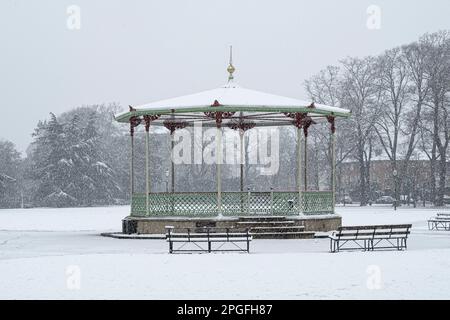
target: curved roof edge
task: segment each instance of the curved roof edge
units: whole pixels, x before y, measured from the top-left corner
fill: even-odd
[[[350,117],[351,111],[346,109],[294,99],[243,88],[231,81],[225,85],[218,88],[201,92],[169,99],[162,100],[134,107],[130,107],[130,111],[123,112],[115,115],[116,122],[128,122],[131,117],[156,114],[192,113],[196,112],[217,111],[223,111],[236,112],[240,111],[251,112],[281,113],[286,112],[297,112],[308,113],[314,115],[333,115],[337,117]]]

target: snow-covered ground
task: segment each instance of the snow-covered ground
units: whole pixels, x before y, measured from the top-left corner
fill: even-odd
[[[427,231],[426,219],[443,210],[402,208],[396,211],[387,206],[360,207],[350,206],[337,208],[338,213],[342,215],[344,225],[363,224],[414,223],[408,251],[360,252],[343,252],[332,254],[328,252],[329,244],[328,239],[302,240],[254,240],[251,245],[251,253],[168,255],[166,242],[162,240],[122,240],[98,236],[100,232],[120,230],[122,219],[130,209],[126,206],[101,208],[0,210],[0,299],[90,299],[166,299],[323,299],[368,299],[372,298],[403,299],[450,299],[450,232]]]

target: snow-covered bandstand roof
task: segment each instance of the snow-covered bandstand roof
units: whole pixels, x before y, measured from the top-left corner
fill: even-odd
[[[115,119],[119,122],[129,122],[132,117],[141,117],[147,115],[156,115],[160,117],[152,123],[160,124],[169,119],[186,122],[188,126],[197,121],[202,121],[204,125],[214,125],[214,119],[206,117],[205,112],[218,112],[216,111],[235,113],[223,122],[232,122],[238,119],[251,121],[257,125],[289,125],[293,120],[286,117],[285,113],[305,113],[313,119],[331,115],[338,117],[350,117],[350,110],[296,99],[262,92],[244,88],[235,83],[233,76],[234,68],[231,62],[228,68],[229,76],[228,82],[224,85],[214,89],[183,96],[148,103],[137,106],[131,106],[129,111],[115,115]]]

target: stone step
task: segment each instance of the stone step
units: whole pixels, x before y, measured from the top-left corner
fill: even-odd
[[[265,227],[284,227],[295,226],[297,222],[293,221],[289,221],[285,220],[287,221],[238,221],[237,223],[237,227],[242,228]]]
[[[255,239],[313,239],[314,237],[314,232],[282,232],[278,233],[266,232],[264,233],[256,233],[252,235],[254,240]]]
[[[282,216],[248,216],[246,217],[239,217],[239,221],[283,221],[287,220],[286,217]]]
[[[280,227],[254,227],[250,228],[250,232],[253,234],[258,233],[281,233],[296,232],[300,232],[304,231],[305,226],[282,226]]]
[[[329,236],[333,233],[331,232],[315,232],[314,238],[329,238]]]

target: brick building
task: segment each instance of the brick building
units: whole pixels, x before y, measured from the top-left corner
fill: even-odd
[[[417,199],[422,199],[422,193],[425,198],[428,198],[430,190],[430,179],[431,173],[429,160],[411,160],[408,169],[407,177],[404,181],[404,185],[399,194],[412,196],[416,195]],[[370,168],[370,199],[374,200],[380,196],[385,195],[394,195],[394,176],[391,164],[389,160],[372,160]],[[341,164],[337,171],[337,192],[338,196],[342,196],[347,193],[353,200],[358,201],[360,196],[359,191],[359,164],[356,160],[351,162],[346,162]],[[446,194],[450,196],[450,162],[447,161]],[[398,168],[401,168],[402,162],[398,160]],[[438,171],[436,173],[436,181],[439,181]]]

